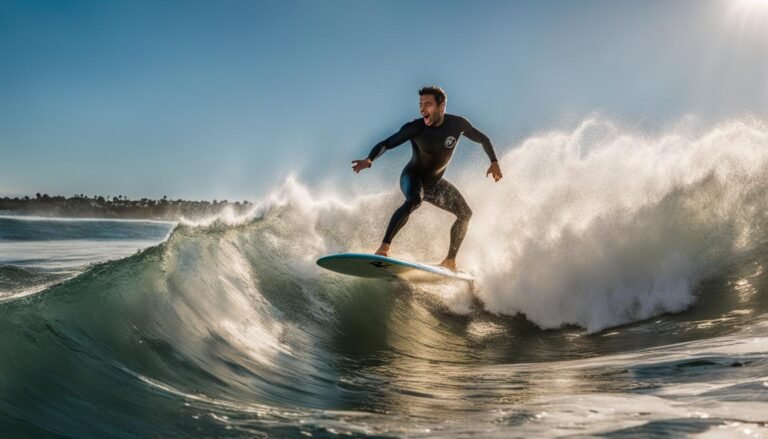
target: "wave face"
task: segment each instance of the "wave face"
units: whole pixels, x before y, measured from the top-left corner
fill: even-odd
[[[290,179],[245,217],[226,215],[200,223],[182,222],[163,242],[129,256],[85,266],[77,276],[52,282],[29,267],[8,263],[0,267],[0,283],[47,285],[33,294],[12,295],[0,304],[0,427],[19,436],[57,435],[81,437],[320,435],[445,436],[531,434],[576,434],[732,431],[735,420],[759,433],[768,401],[759,390],[767,373],[768,329],[766,218],[768,128],[756,121],[735,121],[705,130],[680,126],[656,137],[634,134],[596,117],[570,131],[547,133],[527,140],[502,158],[503,185],[482,180],[485,165],[476,164],[448,177],[465,193],[475,213],[458,262],[478,276],[478,283],[413,284],[355,279],[320,270],[315,264],[317,256],[338,251],[371,251],[377,244],[400,195],[393,191],[342,201]],[[452,217],[425,204],[415,214],[392,245],[397,256],[429,261],[443,258]],[[13,243],[35,238],[34,224]],[[93,239],[86,222],[76,239]],[[637,420],[628,431],[625,419]],[[147,238],[139,232],[128,241]]]

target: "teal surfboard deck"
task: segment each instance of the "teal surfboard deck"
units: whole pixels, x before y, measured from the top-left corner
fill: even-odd
[[[325,256],[317,260],[317,264],[326,269],[351,276],[386,279],[397,278],[412,281],[436,281],[450,279],[458,279],[468,281],[475,280],[472,276],[465,272],[455,272],[443,267],[413,262],[387,257],[372,254],[356,253],[342,253]]]

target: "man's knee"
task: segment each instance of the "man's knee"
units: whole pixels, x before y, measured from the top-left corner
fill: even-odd
[[[416,193],[407,194],[405,200],[399,209],[410,213],[417,209],[421,204],[423,200],[423,195]]]
[[[420,197],[410,197],[408,198],[407,198],[404,204],[408,210],[409,212],[413,212],[415,210],[420,206],[422,202],[422,198]]]
[[[467,205],[465,205],[459,212],[458,216],[457,214],[458,219],[464,222],[468,222],[471,218],[473,214],[473,212],[471,208]]]

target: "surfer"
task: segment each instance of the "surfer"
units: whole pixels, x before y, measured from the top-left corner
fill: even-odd
[[[381,244],[374,254],[388,256],[392,239],[406,223],[411,213],[425,201],[454,214],[457,218],[451,229],[449,250],[447,257],[439,264],[454,271],[457,270],[455,258],[466,233],[472,212],[462,195],[443,175],[450,161],[461,134],[482,145],[491,162],[486,175],[491,175],[497,183],[503,176],[492,144],[489,138],[471,125],[467,120],[462,117],[445,113],[447,100],[445,92],[438,86],[429,86],[419,90],[419,109],[422,117],[407,123],[396,133],[374,146],[367,158],[360,160],[352,160],[353,171],[357,173],[371,166],[373,161],[387,150],[394,148],[410,139],[412,147],[412,157],[402,172],[400,179],[400,187],[405,197],[405,202],[393,213]]]

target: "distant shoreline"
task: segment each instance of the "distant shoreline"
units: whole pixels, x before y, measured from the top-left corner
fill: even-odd
[[[200,201],[176,200],[168,200],[166,196],[159,200],[143,198],[139,200],[131,200],[123,196],[106,197],[102,196],[88,197],[82,194],[67,198],[62,196],[52,196],[37,193],[34,197],[8,197],[0,198],[0,214],[35,216],[46,218],[117,219],[176,221],[182,218],[198,218],[212,216],[227,208],[231,209],[237,214],[245,213],[253,207],[253,203],[247,201],[239,202],[231,202],[227,200]]]

